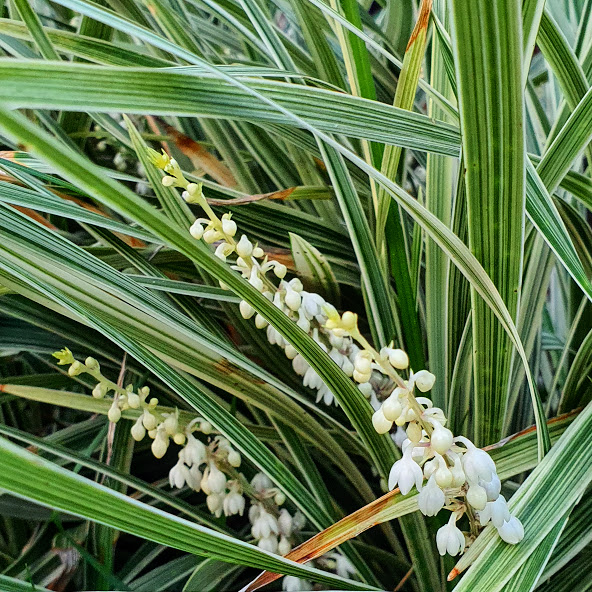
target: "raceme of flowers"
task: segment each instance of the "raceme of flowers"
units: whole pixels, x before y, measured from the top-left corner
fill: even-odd
[[[242,473],[237,471],[242,461],[240,453],[233,448],[227,439],[219,435],[213,436],[206,445],[193,434],[200,431],[205,437],[212,433],[214,427],[207,421],[198,417],[183,421],[177,409],[173,412],[160,412],[157,398],[149,398],[150,389],[146,385],[135,392],[132,384],[123,389],[102,375],[98,361],[90,356],[83,363],[75,359],[71,351],[66,348],[53,354],[58,360],[58,365],[69,365],[68,374],[73,377],[85,373],[90,375],[98,382],[92,391],[93,397],[102,399],[112,394],[112,403],[107,414],[109,421],[115,424],[121,419],[123,411],[134,410],[139,414],[130,431],[134,440],[140,442],[147,436],[152,439],[151,452],[158,460],[165,455],[171,442],[179,446],[178,460],[169,473],[169,486],[181,489],[186,486],[197,492],[203,492],[206,496],[206,504],[210,512],[217,517],[238,515],[244,516],[247,500],[250,501],[248,516],[251,526],[251,535],[259,547],[273,553],[288,554],[295,541],[295,537],[305,524],[304,516],[298,511],[292,515],[286,508],[282,508],[286,498],[264,473],[257,473],[249,482]]]
[[[436,540],[440,554],[458,555],[477,537],[480,528],[491,522],[505,542],[514,544],[522,540],[524,534],[521,522],[510,514],[505,498],[500,494],[501,486],[494,463],[488,454],[463,436],[455,437],[447,427],[444,412],[433,405],[430,399],[415,392],[425,393],[433,387],[436,377],[427,370],[411,371],[407,354],[391,344],[377,352],[359,331],[357,315],[347,310],[341,315],[318,294],[305,291],[299,279],[285,280],[287,269],[283,264],[268,258],[262,248],[252,243],[244,233],[236,240],[238,229],[229,212],[218,218],[205,199],[201,184],[189,183],[175,160],[151,150],[151,161],[166,173],[162,180],[165,186],[182,188],[185,201],[199,205],[208,217],[197,219],[189,230],[195,239],[215,245],[215,255],[241,274],[249,283],[311,336],[348,376],[352,377],[375,410],[372,420],[377,433],[388,433],[395,424],[398,429],[393,438],[402,447],[403,457],[393,465],[389,477],[389,489],[399,488],[404,496],[415,486],[419,493],[418,504],[423,515],[434,516],[443,508],[451,512],[449,522],[438,530]],[[296,350],[246,302],[241,301],[240,311],[245,320],[254,317],[255,327],[266,331],[269,342],[282,348],[292,363],[295,372],[303,377],[303,384],[318,391],[316,402],[333,403],[333,396],[320,377]],[[457,521],[465,515],[469,518],[470,532],[466,534],[457,527]],[[407,381],[400,377],[400,371],[408,371]]]

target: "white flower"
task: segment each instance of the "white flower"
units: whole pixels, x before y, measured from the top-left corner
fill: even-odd
[[[260,472],[255,475],[251,481],[251,484],[255,490],[259,493],[261,493],[267,489],[273,487],[273,483],[268,476]]]
[[[201,465],[205,460],[207,453],[206,447],[202,442],[197,439],[189,432],[187,435],[187,441],[185,446],[180,453],[184,462],[189,466],[196,465]]]
[[[271,553],[276,553],[278,550],[278,538],[274,535],[270,535],[262,538],[257,543],[258,547]]]
[[[483,510],[479,513],[479,517],[481,526],[485,526],[490,519],[495,527],[499,528],[503,527],[504,523],[510,520],[511,516],[505,499],[503,496],[499,495],[496,501],[488,502]]]
[[[226,486],[226,477],[215,464],[216,463],[211,462],[204,472],[201,483],[201,489],[208,495],[214,493],[219,493],[223,492]]]
[[[402,494],[406,495],[412,488],[414,484],[419,492],[422,489],[423,473],[418,464],[412,460],[412,451],[413,449],[410,445],[404,452],[403,458],[394,463],[390,471],[388,483],[389,491],[398,486]]]
[[[255,310],[254,309],[250,304],[243,300],[242,300],[239,305],[239,309],[242,317],[245,319],[249,319],[255,314]]]
[[[336,552],[332,552],[334,553],[327,554],[327,558],[331,559],[335,561],[335,570],[338,575],[343,578],[348,578],[357,572],[349,560],[344,556]]]
[[[268,537],[272,534],[275,535],[279,534],[279,529],[277,519],[272,514],[268,513],[265,509],[261,508],[259,513],[252,525],[251,531],[252,535],[255,539],[259,539]]]
[[[435,375],[426,370],[422,370],[411,375],[410,381],[422,392],[426,392],[430,390],[433,386],[435,382]]]
[[[117,423],[121,417],[121,411],[119,407],[118,402],[117,400],[114,400],[108,412],[108,417],[109,421],[113,423]]]
[[[299,353],[292,361],[292,366],[297,375],[304,376],[309,368],[309,365],[303,357]]]
[[[437,547],[441,557],[447,553],[452,556],[456,556],[460,552],[462,552],[465,546],[465,538],[463,534],[455,525],[457,517],[455,513],[452,513],[448,523],[440,528],[437,532],[436,539]]]
[[[189,485],[192,480],[191,476],[189,472],[189,468],[180,459],[172,468],[169,473],[169,483],[171,488],[175,487],[179,489],[183,487],[186,481]]]
[[[504,522],[502,526],[498,530],[500,537],[506,542],[510,544],[516,544],[522,540],[524,536],[524,529],[522,524],[518,518],[512,516],[508,521]]]
[[[427,485],[423,488],[418,497],[418,505],[421,512],[427,516],[434,516],[443,508],[445,501],[445,496],[442,490],[438,486],[433,475],[429,479]]]
[[[224,499],[223,504],[223,509],[225,516],[229,516],[233,515],[238,514],[242,516],[245,508],[245,499],[237,490],[233,490],[228,493]]]
[[[392,438],[396,445],[400,448],[402,448],[403,443],[407,438],[405,430],[400,426],[398,426],[396,431],[392,436]]]
[[[282,590],[285,592],[308,592],[313,590],[312,583],[308,581],[298,578],[294,576],[284,576],[282,583]]]
[[[292,530],[293,522],[292,517],[286,509],[282,509],[279,516],[278,521],[278,525],[280,534],[288,537],[292,534]]]
[[[211,513],[216,515],[216,517],[221,517],[222,512],[224,497],[221,493],[212,493],[206,496],[206,502],[207,506]]]
[[[479,485],[480,485],[486,490],[488,502],[491,502],[496,500],[500,494],[501,488],[501,483],[498,476],[494,473],[492,480],[490,482],[486,482],[482,480],[479,481]]]
[[[462,457],[463,468],[467,479],[470,483],[478,484],[479,480],[487,482],[491,482],[496,471],[495,464],[487,452],[477,448],[467,440],[469,445],[467,450]],[[467,439],[463,439],[463,443]]]

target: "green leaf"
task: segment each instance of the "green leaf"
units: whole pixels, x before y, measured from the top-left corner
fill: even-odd
[[[521,281],[524,218],[525,168],[525,142],[523,121],[521,16],[518,3],[508,0],[496,2],[482,1],[452,0],[453,32],[466,185],[469,245],[498,290],[512,318],[516,317]],[[510,367],[510,339],[493,319],[493,314],[472,289],[473,372],[475,388],[473,404],[475,442],[483,444],[499,439],[502,431]],[[490,33],[483,37],[485,29]]]
[[[331,584],[338,584],[352,590],[368,590],[367,586],[312,568],[301,566],[249,544],[190,522],[147,505],[55,465],[11,443],[4,438],[0,438],[0,487],[20,497],[130,533],[187,552],[254,567],[266,566],[275,571],[296,575]],[[47,488],[49,481],[53,486]]]

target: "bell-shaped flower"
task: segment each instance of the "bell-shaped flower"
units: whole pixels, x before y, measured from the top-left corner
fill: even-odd
[[[503,496],[499,495],[496,501],[488,502],[483,510],[479,513],[479,517],[481,526],[485,526],[490,519],[496,528],[501,528],[505,522],[509,521],[511,517],[505,498]]]
[[[435,382],[435,375],[426,370],[422,370],[411,375],[410,380],[421,392],[426,392],[432,389]]]
[[[260,539],[257,544],[258,547],[271,553],[276,553],[278,550],[278,541],[277,536],[273,535],[269,535]]]
[[[468,481],[472,483],[478,484],[479,480],[486,482],[491,482],[496,471],[495,465],[488,453],[476,447],[467,440],[463,438],[463,442],[469,443],[467,451],[463,454],[462,459],[463,468]]]
[[[275,535],[279,534],[279,529],[277,519],[271,514],[262,508],[252,525],[251,534],[255,539],[259,539],[268,537],[272,534]]]
[[[268,476],[260,472],[255,475],[251,480],[251,484],[257,493],[261,493],[267,489],[273,487],[273,483]]]
[[[403,495],[406,495],[412,488],[415,485],[418,491],[421,491],[423,480],[423,471],[419,466],[412,458],[413,447],[408,445],[401,459],[394,463],[390,471],[388,483],[389,490],[394,489],[397,485]]]
[[[452,513],[448,523],[440,528],[437,532],[436,537],[437,548],[441,556],[445,555],[447,553],[452,556],[456,556],[460,552],[462,552],[465,546],[465,538],[462,532],[456,526],[456,521],[457,517],[455,513]]]
[[[479,481],[479,485],[480,485],[485,489],[487,496],[488,503],[496,500],[500,494],[501,488],[501,483],[497,475],[498,474],[494,474],[491,481],[487,482],[483,481],[484,480]]]
[[[278,525],[280,534],[288,537],[292,534],[293,522],[292,517],[288,511],[284,507],[280,512],[278,519]]]
[[[524,529],[522,524],[518,518],[511,516],[509,520],[503,523],[503,524],[498,530],[500,537],[506,542],[510,544],[517,544],[524,538]]]
[[[180,459],[172,468],[169,473],[169,483],[171,488],[175,487],[179,489],[183,487],[186,482],[191,482],[191,477],[189,473],[189,469]]]
[[[224,497],[223,506],[224,515],[227,516],[238,514],[242,516],[245,508],[245,498],[235,489],[233,489]]]
[[[427,484],[418,495],[418,505],[421,512],[427,516],[434,516],[441,510],[445,503],[445,497],[444,492],[440,489],[436,483],[434,474],[429,479]]]

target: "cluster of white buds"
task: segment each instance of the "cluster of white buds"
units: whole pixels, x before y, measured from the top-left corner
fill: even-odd
[[[206,494],[206,503],[209,511],[217,517],[222,516],[243,515],[245,508],[245,498],[243,494],[243,488],[240,477],[234,469],[238,468],[241,463],[240,453],[233,449],[227,439],[217,436],[206,445],[192,435],[193,421],[186,428],[186,445],[179,451],[178,461],[169,474],[169,482],[171,487],[182,488],[186,485],[197,492],[201,491]]]
[[[75,376],[85,373],[91,375],[97,382],[92,392],[93,397],[103,399],[112,391],[112,403],[108,411],[107,416],[110,422],[116,423],[121,419],[123,411],[133,410],[137,417],[130,431],[134,440],[139,442],[147,436],[152,439],[151,450],[154,456],[160,459],[166,454],[171,440],[178,445],[185,446],[192,429],[197,429],[206,435],[212,432],[212,425],[207,421],[201,418],[194,418],[184,426],[180,419],[178,410],[166,412],[160,411],[158,407],[158,399],[154,397],[149,398],[150,390],[148,386],[144,386],[134,391],[134,387],[130,384],[123,388],[102,375],[98,361],[91,357],[87,357],[84,363],[75,359],[69,349],[65,349],[52,355],[58,359],[58,365],[70,365],[67,373],[71,376]],[[237,452],[233,451],[238,456],[240,465],[240,456]]]
[[[167,450],[171,439],[180,447],[177,463],[169,470],[169,483],[172,488],[187,488],[206,494],[206,504],[210,512],[217,517],[238,515],[244,516],[247,499],[251,501],[248,513],[252,535],[260,548],[284,555],[290,551],[294,543],[294,537],[305,524],[304,516],[298,511],[292,516],[286,508],[280,507],[287,501],[284,493],[276,487],[264,473],[257,473],[250,482],[237,470],[241,465],[241,455],[223,435],[212,436],[206,444],[194,436],[194,432],[198,431],[207,436],[213,429],[210,423],[199,417],[192,417],[187,413],[160,407],[156,398],[148,399],[149,387],[142,387],[135,393],[131,384],[124,389],[102,375],[98,361],[88,356],[84,363],[76,360],[70,350],[66,348],[53,354],[58,360],[58,365],[69,365],[68,374],[73,377],[86,372],[98,381],[92,392],[93,397],[103,399],[113,391],[112,403],[107,413],[110,422],[117,423],[125,411],[128,417],[136,418],[131,429],[131,436],[138,442],[148,436],[153,439],[151,450],[155,458],[162,458]]]
[[[341,315],[319,295],[305,291],[299,279],[284,280],[287,271],[285,265],[269,259],[258,245],[251,242],[244,234],[236,241],[237,227],[230,214],[218,218],[203,196],[201,184],[188,183],[175,160],[151,150],[151,162],[168,173],[162,184],[182,188],[184,200],[200,205],[209,218],[198,218],[189,230],[193,237],[211,244],[217,243],[215,255],[225,261],[232,256],[231,266],[270,301],[310,335],[347,375],[352,377],[375,410],[372,421],[377,433],[389,433],[395,424],[398,428],[393,438],[402,448],[403,456],[391,469],[388,486],[391,490],[397,486],[405,496],[414,485],[420,493],[418,500],[420,511],[431,517],[444,508],[452,512],[450,521],[437,532],[437,545],[440,553],[459,554],[476,537],[479,528],[491,521],[505,541],[515,544],[523,538],[523,528],[518,519],[510,515],[504,497],[500,495],[501,485],[493,462],[487,453],[478,449],[466,438],[454,436],[446,426],[446,418],[442,410],[433,406],[429,398],[415,395],[416,390],[424,394],[434,386],[435,376],[427,370],[411,371],[407,354],[393,344],[376,351],[359,331],[357,315],[349,310]],[[296,350],[246,302],[241,301],[240,311],[245,320],[254,317],[255,327],[266,330],[269,342],[282,348],[306,386],[318,391],[317,401],[332,404],[334,397],[317,373]],[[276,552],[279,548],[279,526],[263,508],[255,505],[249,513],[255,537],[263,547]],[[466,535],[456,527],[456,521],[466,514],[469,519],[471,531]],[[398,373],[409,369],[405,381]],[[276,279],[269,277],[271,270]]]
[[[333,309],[319,294],[306,291],[298,278],[285,280],[287,269],[285,265],[268,257],[262,248],[252,242],[244,234],[236,241],[237,227],[230,214],[224,214],[220,220],[203,197],[201,184],[190,183],[186,180],[177,163],[167,155],[149,151],[152,163],[167,173],[162,179],[163,185],[183,188],[183,198],[188,202],[200,205],[209,218],[198,218],[188,230],[195,239],[211,244],[216,243],[215,254],[225,262],[231,257],[231,268],[240,273],[247,281],[316,341],[348,376],[354,376],[360,382],[360,390],[368,397],[372,397],[379,385],[374,386],[370,383],[371,373],[362,373],[354,366],[360,350],[350,337],[340,331],[335,332],[327,324],[326,308]],[[245,300],[239,304],[240,314],[246,319],[253,318],[257,328],[266,331],[268,342],[282,348],[297,374],[303,377],[303,385],[317,391],[316,401],[331,405],[334,401],[334,396],[318,375],[298,352],[260,315]]]
[[[285,508],[280,508],[286,500],[284,494],[274,486],[270,479],[263,473],[257,473],[251,481],[253,496],[253,502],[249,510],[249,518],[251,525],[251,534],[259,547],[270,552],[285,555],[292,549],[295,535],[301,530],[305,523],[304,516],[298,511],[293,515]]]
[[[516,517],[511,516],[501,489],[494,462],[486,452],[478,448],[468,439],[462,436],[455,437],[446,426],[447,421],[443,410],[434,406],[430,399],[421,395],[432,389],[436,377],[427,370],[413,371],[409,369],[409,359],[404,350],[385,347],[378,353],[358,331],[356,315],[348,311],[340,316],[334,309],[328,312],[327,324],[335,331],[343,331],[362,346],[355,362],[354,379],[364,383],[372,372],[379,372],[391,379],[392,391],[382,402],[374,401],[373,426],[378,433],[389,433],[395,424],[397,429],[394,439],[400,443],[404,455],[391,468],[388,485],[390,491],[398,486],[404,496],[415,486],[419,493],[418,504],[420,511],[427,516],[434,516],[443,508],[452,512],[449,522],[438,531],[436,539],[440,554],[458,555],[474,540],[479,528],[491,522],[496,527],[501,538],[508,543],[515,544],[522,540],[524,534],[522,525]],[[465,513],[469,518],[470,532],[465,535],[455,524]],[[398,372],[408,370],[408,377],[405,381]]]

